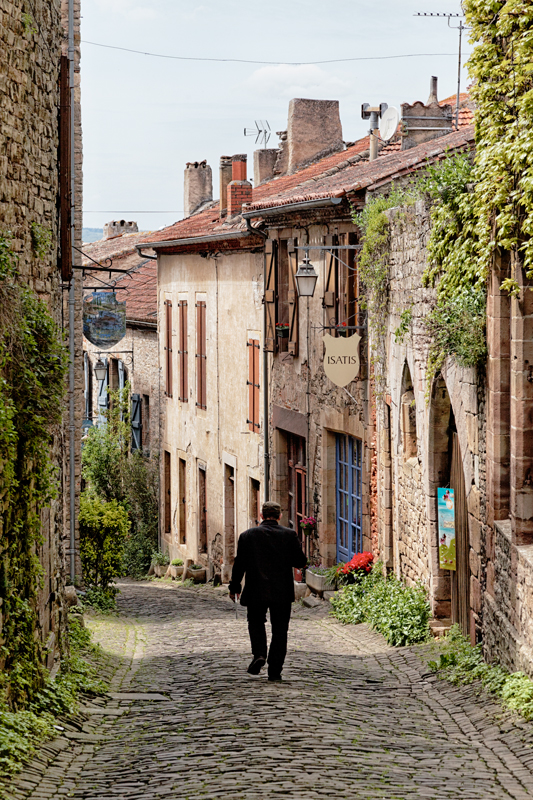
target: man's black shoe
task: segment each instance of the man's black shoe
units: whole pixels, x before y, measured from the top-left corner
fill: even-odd
[[[266,662],[266,657],[258,657],[253,659],[248,668],[247,672],[252,675],[258,675]]]
[[[280,682],[283,680],[282,679],[281,675],[269,675],[268,677],[268,681],[271,682]]]

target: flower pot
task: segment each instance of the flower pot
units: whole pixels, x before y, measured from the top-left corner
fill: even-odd
[[[171,565],[170,568],[170,574],[173,579],[175,579],[181,576],[182,576],[184,568],[183,566]]]
[[[301,525],[301,529],[304,534],[304,535],[309,536],[312,534],[315,529],[314,526],[307,526]]]
[[[206,569],[202,567],[203,568],[197,569],[191,569],[189,566],[187,576],[193,579],[197,583],[204,583],[206,580]]]
[[[328,585],[326,576],[314,573],[309,569],[306,570],[306,583],[313,592],[322,595],[324,591],[333,591],[335,587],[330,584]]]
[[[154,567],[154,572],[157,577],[164,577],[168,569],[168,563],[167,565],[163,565],[155,564]]]
[[[284,328],[286,329],[276,329],[276,334],[278,338],[288,338],[289,334],[289,328]]]
[[[303,573],[302,569],[294,568],[293,573],[294,571],[294,581],[300,583],[303,581]]]
[[[343,337],[347,337],[351,335],[351,332],[346,328],[341,328],[336,328],[337,334],[337,336]]]

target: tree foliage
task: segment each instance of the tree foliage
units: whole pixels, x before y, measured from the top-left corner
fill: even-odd
[[[80,536],[80,553],[86,582],[92,587],[96,587],[108,593],[112,592],[111,585],[114,578],[121,573],[125,542],[130,527],[130,523],[126,509],[116,500],[104,501],[94,493],[88,492],[82,494],[80,502],[79,524]]]

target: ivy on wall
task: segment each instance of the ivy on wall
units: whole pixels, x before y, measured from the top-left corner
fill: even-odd
[[[37,593],[42,583],[42,569],[35,551],[42,543],[40,512],[56,493],[57,479],[50,458],[54,425],[60,422],[67,359],[57,328],[46,307],[28,288],[17,282],[16,258],[11,250],[8,238],[0,236],[0,504],[2,513],[0,523],[0,597],[2,601],[2,626],[0,644],[0,703],[15,708],[23,708],[43,684],[45,673],[41,643],[35,633],[38,627],[36,603]]]
[[[481,270],[488,270],[494,248],[499,247],[513,253],[519,266],[525,267],[527,278],[533,278],[533,6],[530,0],[465,0],[463,5],[474,48],[468,64],[470,74],[474,80],[471,95],[476,104],[476,168],[475,203],[477,259]],[[519,286],[515,279],[510,279],[501,286],[514,294],[519,294]]]

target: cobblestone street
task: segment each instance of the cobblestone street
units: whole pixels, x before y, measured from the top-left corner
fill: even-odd
[[[223,798],[227,800],[285,798],[312,800],[320,798],[523,798],[533,796],[533,725],[505,711],[471,687],[456,688],[430,675],[414,649],[393,649],[365,626],[344,627],[325,615],[324,610],[295,607],[290,631],[288,659],[282,684],[268,684],[265,674],[253,679],[246,675],[249,652],[244,608],[236,609],[219,590],[179,588],[164,582],[143,583],[123,582],[119,598],[120,616],[91,619],[90,625],[103,648],[107,673],[111,680],[110,696],[85,709],[86,720],[47,746],[40,756],[13,784],[7,797],[37,800],[66,797],[78,800],[152,800],[156,798]]]

